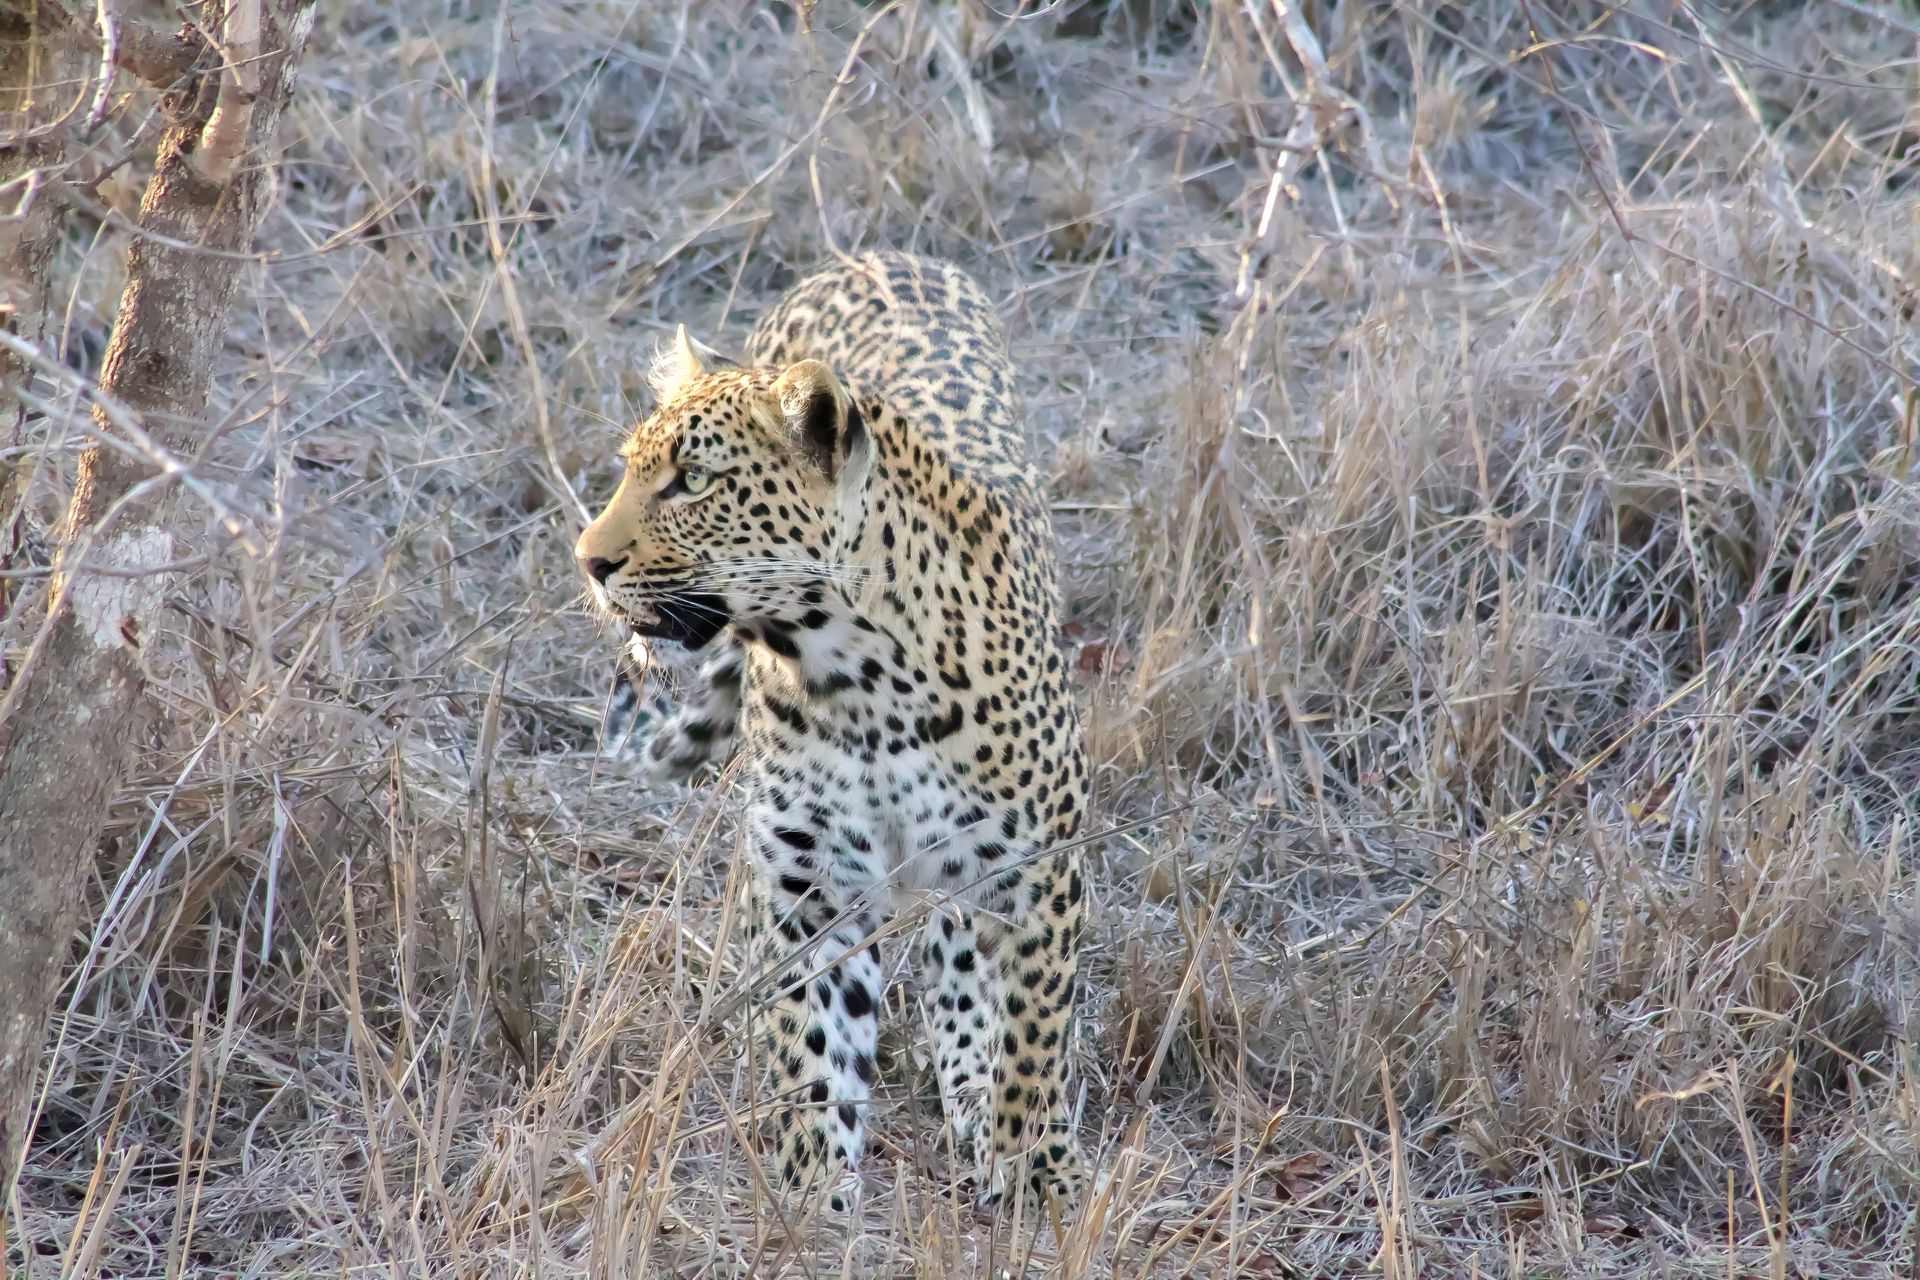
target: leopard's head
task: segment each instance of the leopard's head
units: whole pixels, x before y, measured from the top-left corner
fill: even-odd
[[[653,372],[658,406],[621,447],[624,475],[606,507],[576,541],[575,557],[597,603],[627,620],[637,634],[697,651],[730,626],[772,630],[816,625],[836,592],[834,552],[839,491],[851,455],[863,449],[864,428],[847,392],[826,365],[809,359],[783,369],[740,368],[693,341],[684,326]]]

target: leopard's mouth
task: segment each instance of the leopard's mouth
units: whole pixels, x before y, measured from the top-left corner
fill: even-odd
[[[653,597],[645,602],[636,602],[625,609],[630,627],[637,636],[674,642],[690,651],[701,649],[730,624],[731,618],[724,600],[717,595],[694,592],[677,592]]]

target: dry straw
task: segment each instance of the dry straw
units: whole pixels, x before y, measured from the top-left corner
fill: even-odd
[[[963,1276],[1882,1276],[1911,1274],[1920,1155],[1912,1018],[1920,1003],[1914,831],[1920,812],[1920,401],[1915,394],[1920,35],[1892,6],[1537,3],[911,5],[788,10],[737,3],[415,4],[329,5],[303,72],[276,211],[227,352],[221,444],[182,503],[198,569],[147,648],[165,715],[97,871],[21,1196],[0,1215],[32,1275]],[[567,546],[608,486],[620,428],[644,410],[649,352],[680,321],[720,348],[828,247],[905,247],[958,259],[1004,304],[1052,479],[1072,633],[1109,825],[1080,1043],[1081,1119],[1107,1179],[1074,1221],[981,1220],[960,1196],[902,991],[857,1232],[782,1214],[755,1157],[753,1092],[731,1045],[733,814],[730,781],[650,793],[593,750],[613,644],[582,611]],[[123,174],[100,183],[63,251],[64,343],[83,368],[116,292]],[[40,435],[6,447],[34,472],[21,530],[57,511],[78,436],[52,402]],[[8,659],[30,642],[39,577],[9,578]],[[102,161],[130,142],[152,105],[136,94],[99,131]],[[247,515],[243,547],[200,491]]]

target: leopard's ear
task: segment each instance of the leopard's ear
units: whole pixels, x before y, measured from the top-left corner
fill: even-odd
[[[686,326],[682,323],[677,329],[673,344],[657,356],[649,380],[656,395],[664,400],[685,384],[716,367],[732,367],[734,362],[712,348],[694,338]]]
[[[815,360],[802,360],[783,371],[773,384],[772,395],[785,427],[787,439],[800,459],[830,481],[835,479],[842,460],[859,425],[845,389],[827,365]]]

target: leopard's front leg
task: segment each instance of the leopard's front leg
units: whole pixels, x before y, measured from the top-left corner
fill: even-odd
[[[859,850],[833,847],[836,836],[829,824],[807,820],[794,812],[757,811],[752,822],[755,1004],[762,1032],[777,1172],[781,1185],[810,1194],[825,1193],[830,1210],[844,1212],[857,1179],[864,1142],[865,1113],[875,1072],[878,1010],[885,988],[874,934],[879,920],[865,900],[875,878]]]
[[[644,699],[635,680],[621,675],[602,733],[602,750],[634,760],[644,779],[662,785],[687,781],[705,765],[721,766],[731,753],[742,704],[742,652],[736,644],[722,639],[719,649],[697,671],[678,710],[663,697]]]

